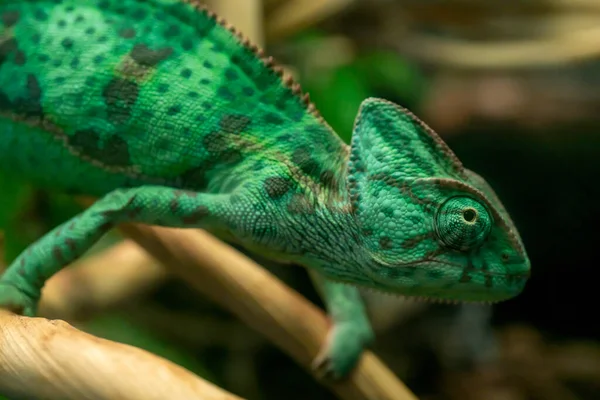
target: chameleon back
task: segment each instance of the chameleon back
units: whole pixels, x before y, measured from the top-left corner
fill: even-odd
[[[233,167],[248,172],[265,160],[291,161],[303,167],[310,155],[319,160],[315,165],[326,165],[325,159],[336,162],[346,155],[346,147],[321,119],[297,86],[282,80],[280,70],[271,66],[272,62],[209,12],[190,3],[172,0],[15,1],[2,0],[0,9],[0,167],[64,189],[99,195],[116,188],[152,183],[198,190],[217,191],[224,189],[216,183]],[[320,171],[310,171],[318,181]]]

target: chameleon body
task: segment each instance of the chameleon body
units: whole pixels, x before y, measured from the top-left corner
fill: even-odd
[[[464,167],[443,141],[412,113],[388,101],[372,98],[364,100],[357,115],[351,146],[341,142],[293,80],[284,79],[280,67],[220,19],[192,1],[161,0],[0,0],[0,168],[51,187],[99,197],[97,203],[36,241],[15,260],[0,279],[0,305],[33,316],[44,281],[80,256],[109,229],[124,221],[175,227],[203,228],[271,258],[301,265],[313,272],[333,321],[329,338],[314,366],[339,378],[350,371],[373,334],[355,286],[436,300],[493,302],[508,299],[521,292],[531,269],[521,239],[503,206],[485,180]]]

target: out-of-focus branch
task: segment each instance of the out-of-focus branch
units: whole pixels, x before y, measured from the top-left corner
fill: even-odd
[[[264,46],[263,11],[263,0],[246,0],[242,1],[236,0],[207,0],[206,3],[213,11],[227,19],[228,23],[233,25],[254,43],[260,46]]]
[[[514,68],[535,68],[559,65],[584,60],[600,57],[600,28],[593,28],[547,39],[498,42],[487,41],[478,43],[452,39],[447,39],[415,34],[407,36],[397,45],[402,53],[425,62],[432,63],[439,67],[447,67],[468,69],[504,70]]]
[[[61,271],[50,279],[46,284],[42,293],[42,298],[39,309],[39,314],[44,317],[71,320],[116,306],[137,296],[143,295],[165,279],[167,274],[163,266],[148,256],[148,254],[135,243],[130,240],[125,240],[110,248],[80,261],[71,267]]]
[[[337,13],[356,2],[356,0],[289,0],[280,4],[269,13],[265,22],[265,33],[268,42],[281,40],[309,26],[314,25],[331,16]]]
[[[228,393],[171,362],[134,347],[98,338],[78,330],[62,321],[22,317],[0,310],[0,393],[15,398],[36,398],[54,400],[86,399],[161,400],[165,399],[240,400],[237,396]]]
[[[203,231],[180,230],[127,224],[119,228],[166,266],[171,272],[180,277],[213,301],[227,309],[250,326],[264,335],[308,370],[319,349],[325,340],[329,325],[325,316],[318,308],[281,282],[267,271],[236,250]],[[368,351],[363,356],[358,366],[348,380],[325,384],[342,399],[365,400],[415,400],[416,398],[374,354]]]

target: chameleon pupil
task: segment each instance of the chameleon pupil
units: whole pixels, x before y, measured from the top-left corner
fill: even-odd
[[[477,216],[477,214],[475,210],[473,209],[468,209],[464,211],[463,212],[463,217],[465,221],[470,223],[474,222]]]

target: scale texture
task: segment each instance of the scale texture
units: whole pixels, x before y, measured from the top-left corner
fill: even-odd
[[[484,179],[464,167],[443,141],[412,113],[386,100],[371,98],[364,100],[357,116],[351,146],[342,143],[293,80],[283,80],[281,69],[213,13],[190,1],[164,0],[0,0],[0,167],[4,172],[23,176],[43,186],[100,198],[93,206],[42,237],[17,258],[0,279],[0,305],[28,315],[34,315],[44,281],[85,253],[106,232],[123,221],[174,227],[203,228],[271,259],[307,266],[318,285],[333,321],[330,337],[313,365],[321,373],[341,378],[350,371],[373,335],[356,287],[347,284],[431,300],[492,302],[508,299],[522,292],[531,267],[520,237],[505,209]]]

